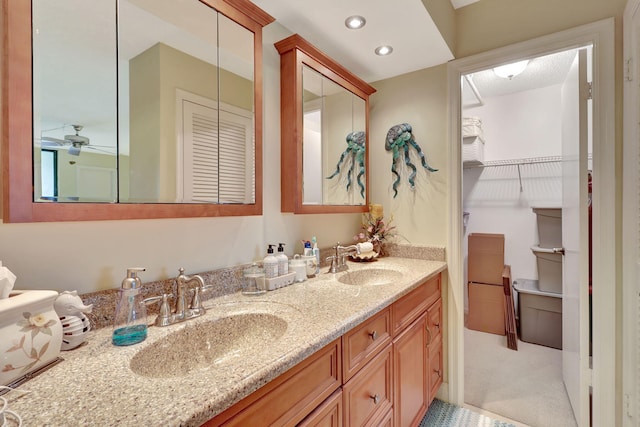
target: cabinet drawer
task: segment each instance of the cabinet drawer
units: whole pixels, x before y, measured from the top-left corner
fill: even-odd
[[[392,408],[392,346],[388,345],[385,349],[366,365],[359,373],[343,386],[344,412],[344,425],[352,427],[377,425],[378,420]]]
[[[342,390],[340,389],[330,397],[317,408],[297,426],[300,427],[341,427],[343,414],[342,405]]]
[[[387,308],[357,326],[342,336],[344,380],[346,382],[384,347],[391,342],[391,335],[390,328],[391,322],[390,309]]]
[[[442,335],[442,300],[440,299],[428,309],[427,326],[427,343],[431,349],[433,343],[435,343]]]
[[[394,335],[411,324],[415,319],[435,301],[441,296],[441,274],[438,274],[424,283],[414,290],[397,301],[392,306],[392,311],[393,331]]]
[[[338,389],[341,384],[341,342],[339,338],[330,344],[219,415],[204,424],[206,426],[245,426],[258,425],[281,426],[291,426],[301,421],[328,397]]]

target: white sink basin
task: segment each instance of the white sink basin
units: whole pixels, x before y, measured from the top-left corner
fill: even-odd
[[[370,285],[374,286],[394,284],[402,278],[402,273],[399,271],[391,269],[375,268],[371,268],[367,269],[352,271],[348,271],[337,279],[338,281],[344,284],[361,286]]]

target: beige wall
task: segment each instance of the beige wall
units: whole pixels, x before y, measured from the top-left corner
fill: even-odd
[[[320,247],[327,247],[338,241],[347,242],[358,228],[360,215],[296,215],[280,213],[280,153],[279,56],[272,43],[291,35],[289,31],[275,22],[264,29],[264,216],[250,217],[208,218],[64,223],[0,224],[0,258],[18,277],[17,287],[25,289],[78,289],[81,293],[119,286],[127,267],[143,266],[148,268],[141,278],[146,281],[175,276],[181,265],[189,274],[263,258],[266,243],[286,242],[287,253],[301,252],[300,239],[317,235]],[[447,245],[447,121],[446,64],[382,81],[373,84],[379,90],[371,98],[370,172],[371,202],[384,204],[386,214],[393,214],[400,233],[414,243]],[[478,52],[591,21],[606,16],[616,16],[618,52],[621,48],[620,16],[624,1],[565,0],[560,7],[556,1],[483,0],[457,11],[457,56]],[[389,127],[404,122],[412,124],[416,141],[423,149],[431,165],[441,170],[427,175],[418,162],[417,191],[411,191],[404,173],[397,198],[392,198],[391,154],[384,150],[384,141]]]
[[[400,235],[412,243],[445,246],[447,242],[446,216],[447,208],[447,177],[448,173],[447,144],[447,103],[446,64],[377,82],[372,85],[378,90],[370,99],[370,137],[369,141],[371,202],[383,204],[385,209],[385,216],[393,215],[394,221]],[[417,170],[415,190],[411,190],[408,180],[409,171],[403,170],[403,158],[399,159],[398,166],[401,176],[397,197],[393,198],[392,184],[395,179],[391,172],[392,153],[385,150],[385,141],[388,130],[393,126],[402,123],[411,124],[416,143],[421,147],[430,165],[440,170],[434,173],[426,172],[422,166],[418,157],[412,158]],[[412,155],[417,152],[411,147]]]
[[[16,289],[77,289],[80,293],[119,287],[128,267],[143,266],[148,270],[141,274],[143,282],[176,276],[180,266],[189,274],[248,262],[265,257],[265,243],[285,242],[287,254],[301,251],[300,240],[316,234],[320,247],[327,247],[338,241],[349,241],[359,224],[359,215],[294,215],[280,213],[280,151],[279,56],[272,44],[292,34],[278,24],[270,24],[264,31],[264,216],[242,217],[174,219],[16,224],[0,224],[0,260],[18,276]]]
[[[616,36],[621,43],[621,17],[627,0],[534,0],[483,0],[456,10],[456,42],[455,57],[459,58],[559,31],[613,16],[616,17]]]

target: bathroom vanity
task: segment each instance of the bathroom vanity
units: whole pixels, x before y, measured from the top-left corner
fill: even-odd
[[[62,354],[66,360],[20,387],[32,393],[11,392],[8,396],[10,408],[21,415],[26,425],[140,425],[202,425],[408,425],[421,419],[443,380],[441,272],[446,268],[445,262],[389,257],[370,263],[349,263],[349,271],[332,274],[324,272],[315,278],[256,297],[248,297],[237,293],[205,301],[206,314],[191,321],[165,327],[150,327],[146,341],[130,347],[115,347],[110,344],[111,327],[92,331],[85,346]]]

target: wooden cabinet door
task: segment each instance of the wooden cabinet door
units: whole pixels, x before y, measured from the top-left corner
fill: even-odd
[[[426,376],[428,380],[429,399],[427,405],[429,405],[434,398],[437,391],[443,380],[443,351],[442,328],[442,300],[438,299],[427,311],[427,325],[426,330],[427,334],[427,351],[428,355],[426,371]]]
[[[425,312],[397,337],[393,342],[394,356],[394,410],[395,426],[401,427],[418,425],[428,407],[428,384],[427,333],[427,313]]]

